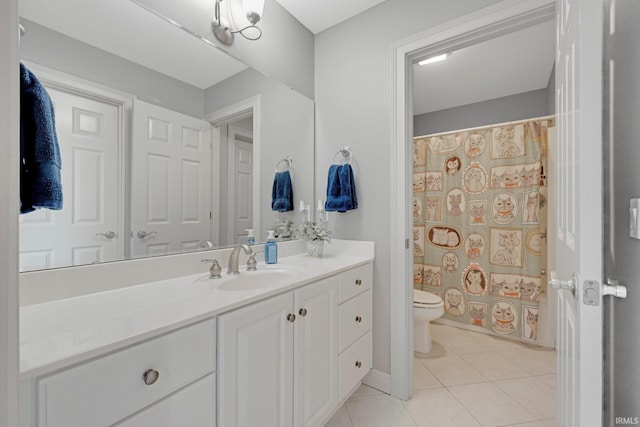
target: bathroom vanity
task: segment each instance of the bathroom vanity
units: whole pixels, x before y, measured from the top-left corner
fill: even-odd
[[[54,427],[85,426],[322,426],[357,388],[371,367],[371,339],[373,242],[358,242],[357,249],[316,258],[301,254],[284,257],[275,265],[258,264],[258,272],[241,271],[239,275],[212,279],[205,272],[104,292],[27,306],[21,309],[21,425]]]

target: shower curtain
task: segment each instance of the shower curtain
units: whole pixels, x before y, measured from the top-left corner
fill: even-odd
[[[536,341],[540,295],[547,291],[540,271],[545,268],[546,240],[545,175],[547,140],[547,129],[553,125],[553,118],[540,118],[418,137],[413,140],[414,173],[413,177],[414,255],[414,288],[436,293],[443,299],[445,312],[443,318],[491,331],[498,335]]]

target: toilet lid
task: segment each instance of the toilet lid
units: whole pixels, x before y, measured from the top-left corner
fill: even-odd
[[[415,294],[413,299],[414,303],[422,304],[427,305],[431,305],[442,304],[442,299],[438,296],[429,292],[414,289],[413,293]]]

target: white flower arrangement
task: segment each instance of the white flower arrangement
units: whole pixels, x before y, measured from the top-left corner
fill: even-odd
[[[331,231],[327,229],[325,224],[321,223],[311,222],[307,221],[307,222],[302,223],[299,229],[299,237],[306,240],[319,241],[317,240],[330,242],[331,238]]]

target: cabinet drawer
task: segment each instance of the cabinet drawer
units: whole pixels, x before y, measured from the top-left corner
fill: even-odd
[[[339,357],[339,392],[338,401],[341,402],[354,387],[361,382],[361,381],[371,368],[371,333],[368,332],[352,345],[343,352]]]
[[[92,426],[103,426],[110,425],[203,376],[214,371],[215,363],[215,319],[210,319],[87,363],[43,379],[38,382],[39,425],[49,427]],[[151,368],[159,373],[156,383],[146,385],[142,375]]]
[[[215,427],[215,399],[214,395],[215,385],[215,379],[214,374],[209,374],[204,378],[190,385],[120,423],[116,427],[174,427],[178,426],[201,427]]]
[[[341,304],[339,308],[339,352],[341,352],[354,342],[371,328],[371,298],[370,300],[371,291],[367,291]]]
[[[372,284],[372,264],[367,264],[342,273],[340,274],[339,301],[341,303],[371,288]]]

